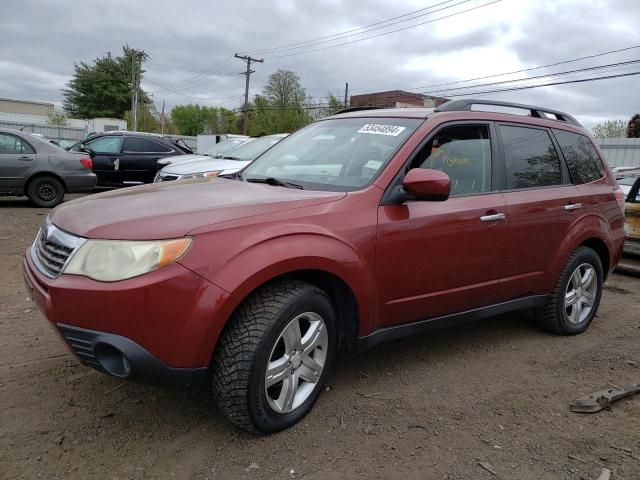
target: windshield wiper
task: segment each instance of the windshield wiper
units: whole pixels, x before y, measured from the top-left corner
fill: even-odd
[[[247,182],[256,183],[262,183],[267,184],[273,186],[281,186],[289,188],[304,189],[304,187],[300,185],[294,183],[288,182],[272,177],[268,177],[264,178],[250,178],[246,179]]]
[[[225,159],[236,160],[241,160],[240,158],[232,156],[224,156],[221,158]]]

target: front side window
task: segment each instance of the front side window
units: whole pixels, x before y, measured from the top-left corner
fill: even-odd
[[[33,149],[30,145],[19,138],[13,135],[6,134],[0,133],[0,154],[31,154],[35,153]]]
[[[120,153],[122,144],[122,137],[106,136],[90,141],[85,144],[90,147],[93,151],[97,153],[116,154]]]
[[[168,153],[173,150],[149,139],[137,137],[126,137],[124,144],[124,152],[141,153]]]
[[[506,186],[507,190],[550,186],[563,184],[559,157],[550,137],[547,131],[533,128],[509,126],[503,125],[499,127],[503,145],[506,168]]]
[[[579,184],[589,183],[604,177],[604,166],[595,148],[588,137],[578,134],[561,130],[554,130],[554,133],[566,160],[574,183]]]
[[[471,195],[491,191],[491,146],[488,126],[478,125],[470,125],[468,126],[456,126],[446,127],[439,131],[421,150],[414,161],[412,167],[439,170],[447,174],[451,181],[451,196],[460,196]]]
[[[242,176],[244,180],[252,180],[274,178],[297,184],[306,189],[332,191],[351,191],[361,189],[370,183],[384,168],[395,153],[423,121],[422,119],[400,118],[341,118],[320,121],[305,127],[272,147],[244,170]],[[236,156],[233,150],[230,155]]]

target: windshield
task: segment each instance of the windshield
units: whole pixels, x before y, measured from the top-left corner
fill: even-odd
[[[282,140],[282,137],[262,137],[251,140],[228,152],[229,154],[228,158],[236,160],[249,161],[255,159],[272,146]]]
[[[617,180],[617,183],[620,185],[631,186],[635,183],[637,177],[628,177],[621,179]]]
[[[423,120],[406,118],[346,118],[326,120],[314,123],[302,129],[268,151],[246,169],[242,176],[244,180],[272,178],[297,184],[307,189],[333,191],[350,191],[360,189],[370,183],[386,165],[395,153],[416,129]]]
[[[203,152],[204,155],[214,156],[218,155],[222,155],[228,152],[242,144],[248,140],[246,139],[232,139],[228,140],[225,140],[214,145]]]

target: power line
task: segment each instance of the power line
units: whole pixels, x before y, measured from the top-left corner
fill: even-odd
[[[453,17],[482,8],[501,2],[502,0],[494,0],[483,4],[447,15],[426,21],[381,33],[367,37],[336,44],[318,48],[296,52],[268,57],[264,57],[267,59],[273,59],[286,57],[316,52],[350,44],[364,41],[417,27]]]
[[[457,4],[442,9],[416,15],[415,14],[458,0],[448,0],[402,15],[394,17],[388,19],[364,26],[334,34],[305,41],[261,50],[253,50],[248,53],[254,54],[271,53],[275,51],[296,49],[305,48],[314,45],[331,42],[345,38],[364,34],[373,31],[409,21],[428,15],[430,15],[444,9],[452,8],[461,4],[470,2],[474,0],[465,0]],[[378,26],[382,24],[391,22],[394,20],[410,16],[415,15],[411,18],[406,19],[386,25]],[[358,33],[353,33],[361,30],[365,30]]]
[[[446,89],[439,89],[428,91],[421,91],[417,93],[428,95],[431,94],[446,95],[446,92],[452,91],[498,85],[513,83],[524,81],[528,81],[555,76],[566,75],[574,73],[584,72],[608,68],[625,65],[635,64],[640,62],[640,60],[629,60],[631,61],[620,62],[603,65],[588,67],[560,72],[544,74],[531,77],[493,82],[481,84],[477,84],[459,87],[455,87]]]
[[[639,71],[629,73],[595,77],[584,79],[579,79],[560,81],[536,85],[528,85],[488,91],[472,92],[461,94],[449,95],[449,97],[457,97],[489,94],[494,93],[499,93],[522,90],[539,88],[543,87],[579,83],[619,78],[640,75],[640,71]]]
[[[180,88],[182,90],[195,87],[197,83],[193,84],[197,79],[207,75],[212,75],[217,73],[222,70],[221,66],[228,62],[234,57],[231,55],[209,68],[205,70],[205,72],[196,75],[168,87],[167,90]],[[192,84],[190,85],[187,87],[188,84]]]
[[[203,101],[213,102],[224,101],[236,98],[244,96],[242,95],[237,95],[229,97],[225,97],[220,99],[213,99],[202,97],[200,97],[184,94],[178,91],[176,91],[166,86],[145,78],[144,80],[157,86],[161,87],[161,89],[167,90],[178,95],[185,97]],[[153,93],[156,93],[164,90],[158,90]]]
[[[510,72],[507,72],[479,77],[470,78],[453,82],[445,82],[437,84],[431,84],[426,86],[409,88],[406,90],[417,90],[434,87],[447,85],[453,85],[472,81],[481,80],[531,71],[566,64],[599,57],[616,53],[619,53],[640,48],[640,44],[632,46],[600,53],[562,61],[540,66],[523,69]]]

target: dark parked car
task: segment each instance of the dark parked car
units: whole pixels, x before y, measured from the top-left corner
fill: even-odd
[[[96,176],[91,172],[92,160],[86,153],[71,153],[51,143],[42,137],[19,131],[1,129],[0,134],[0,195],[26,195],[37,207],[52,207],[62,202],[65,194],[92,190],[96,184]]]
[[[303,418],[320,395],[339,349],[366,349],[388,340],[519,309],[533,309],[540,326],[558,335],[582,334],[595,318],[606,277],[616,265],[622,252],[624,197],[588,131],[567,114],[537,107],[507,104],[527,115],[475,111],[487,101],[452,101],[436,109],[385,109],[346,112],[312,123],[279,142],[232,178],[211,177],[150,185],[123,192],[107,192],[58,207],[49,217],[23,260],[27,291],[81,362],[115,377],[185,386],[210,379],[219,410],[242,429],[266,433],[287,428]]]
[[[92,155],[93,165],[93,170],[97,177],[97,186],[110,187],[129,186],[153,182],[158,169],[157,164],[158,160],[166,157],[194,153],[191,149],[180,140],[175,141],[163,135],[135,132],[124,132],[120,131],[96,134],[70,148],[70,151],[81,151],[85,150]]]

